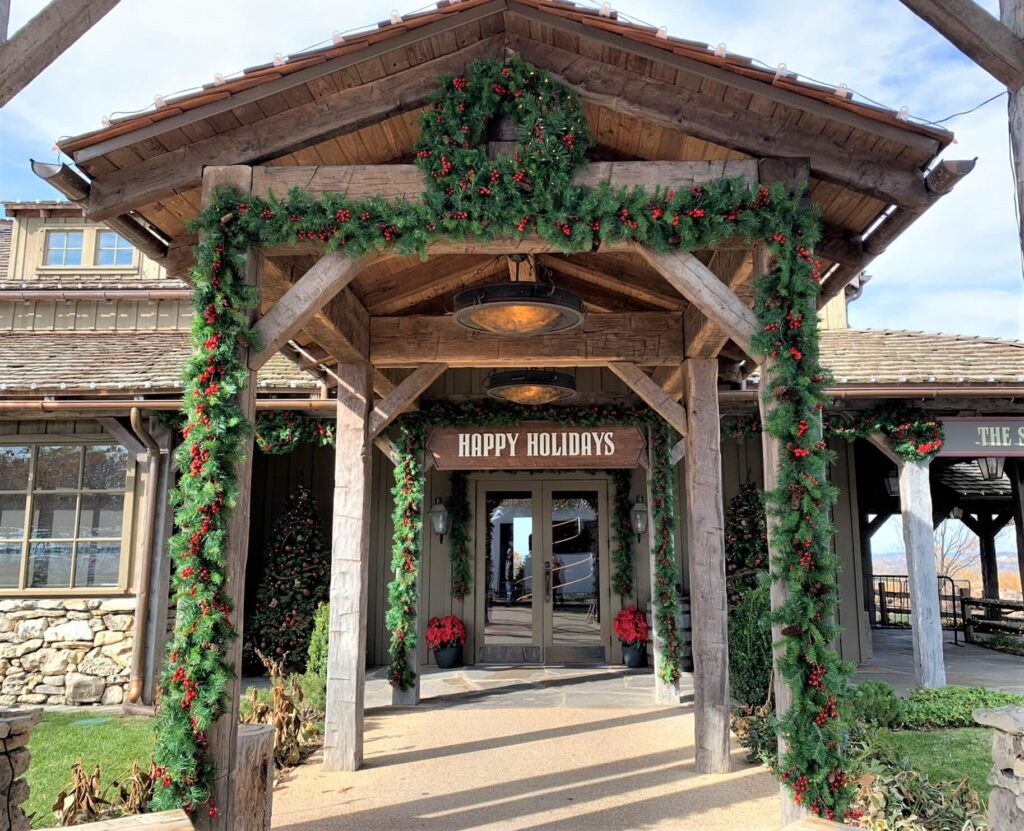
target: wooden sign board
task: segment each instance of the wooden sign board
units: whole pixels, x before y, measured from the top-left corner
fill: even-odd
[[[938,455],[957,457],[1024,457],[1024,417],[943,417],[944,443]]]
[[[568,469],[636,468],[645,446],[644,436],[638,427],[618,425],[578,428],[543,422],[525,422],[512,427],[483,427],[435,428],[428,437],[427,448],[438,470]]]

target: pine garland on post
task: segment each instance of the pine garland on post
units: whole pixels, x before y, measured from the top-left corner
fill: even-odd
[[[251,652],[256,650],[301,671],[305,667],[307,649],[317,607],[328,599],[330,563],[330,546],[326,539],[314,497],[308,488],[300,486],[289,497],[278,520],[274,523],[270,549],[265,559],[265,567],[256,596],[255,609],[247,624],[246,645]]]

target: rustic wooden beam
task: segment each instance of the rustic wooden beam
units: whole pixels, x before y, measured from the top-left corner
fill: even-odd
[[[720,435],[721,429],[717,392],[718,366],[714,358],[693,358],[685,362],[687,434],[685,472],[687,512],[686,525],[690,570],[694,667],[695,763],[699,773],[728,773],[730,769],[730,729],[729,652]]]
[[[337,250],[323,256],[314,266],[288,288],[286,292],[257,323],[254,329],[261,345],[260,352],[250,357],[250,368],[259,369],[289,340],[308,324],[313,317],[363,270],[367,262],[365,258],[353,259],[347,256],[344,251]]]
[[[717,357],[730,340],[729,334],[712,320],[703,314],[699,307],[692,305],[684,313],[684,327],[688,357]],[[727,287],[745,303],[753,304],[754,290],[757,279],[767,272],[768,266],[767,247],[762,243],[758,243],[753,248],[749,257],[745,258],[735,270],[724,279]]]
[[[687,433],[687,418],[685,410],[641,369],[636,364],[619,362],[608,363],[608,368],[675,429],[684,437]]]
[[[460,289],[478,282],[486,277],[498,275],[503,269],[503,258],[491,257],[461,267],[449,266],[443,261],[436,263],[441,266],[440,273],[427,279],[413,279],[412,273],[407,277],[404,271],[378,280],[394,280],[397,284],[393,290],[378,295],[371,286],[365,297],[366,307],[372,316],[391,315],[418,304],[443,296],[452,294]]]
[[[1024,42],[1011,30],[973,0],[900,0],[905,6],[935,29],[965,55],[1012,91],[1024,88]]]
[[[332,532],[331,574],[329,594],[330,617],[323,761],[327,771],[356,770],[363,764],[364,699],[367,626],[372,453],[368,426],[372,397],[371,369],[367,363],[345,364],[338,366],[337,415],[335,430],[335,475]]]
[[[234,827],[235,812],[234,808],[236,768],[235,763],[239,714],[242,653],[242,638],[235,638],[225,648],[223,662],[233,671],[227,682],[222,713],[207,733],[208,755],[218,772],[213,784],[212,802],[220,809],[215,817],[208,817],[205,812],[197,812],[196,827],[213,831],[228,831]],[[242,439],[240,461],[235,466],[236,502],[229,520],[225,569],[225,590],[235,622],[244,620],[245,580],[247,562],[250,518],[252,460],[254,455],[253,436],[249,433]],[[230,186],[245,194],[251,189],[252,170],[247,166],[209,167],[203,173],[202,201],[204,206],[210,205],[215,192],[219,187]],[[246,385],[235,395],[241,414],[250,424],[255,422],[255,397],[258,373],[250,368]],[[244,280],[259,292],[263,260],[254,249],[246,257]],[[243,365],[248,365],[250,349],[242,345],[240,355]]]
[[[396,386],[392,392],[376,404],[370,417],[369,431],[371,438],[375,438],[412,404],[447,368],[447,364],[439,363],[421,365]]]
[[[0,41],[0,108],[5,105],[113,8],[118,4],[119,0],[53,0],[5,41]]]
[[[674,466],[685,457],[686,440],[685,437],[676,442],[670,452],[670,464]]]
[[[569,332],[529,337],[505,337],[466,331],[449,316],[428,316],[372,317],[370,321],[370,361],[376,367],[416,367],[426,362],[447,364],[452,367],[591,366],[603,366],[616,360],[643,365],[679,364],[683,358],[682,314],[666,312],[635,312],[618,314],[589,314],[578,328]]]
[[[665,254],[655,253],[641,246],[635,246],[636,252],[684,296],[701,310],[706,317],[713,321],[746,353],[751,354],[751,341],[757,329],[756,319],[752,311],[709,269],[692,254],[682,250]]]
[[[394,441],[385,435],[379,435],[373,439],[374,446],[378,448],[389,460],[393,465],[397,466],[401,459],[402,455]]]
[[[561,256],[544,254],[537,257],[540,264],[567,276],[620,293],[643,303],[671,311],[681,311],[688,305],[677,294],[659,291],[649,286],[641,285],[629,275],[618,276],[611,273],[615,268],[590,255],[578,256]]]
[[[507,266],[510,280],[524,282],[537,282],[537,256],[532,254],[526,254],[525,259],[517,260],[510,257],[506,259]]]
[[[361,85],[348,88],[185,145],[177,149],[100,176],[94,180],[87,209],[89,218],[102,219],[196,186],[204,166],[229,163],[252,162],[274,158],[335,136],[347,134],[424,105],[435,90],[437,76],[461,72],[472,61],[501,53],[501,36],[492,36],[444,56]],[[258,175],[254,181],[254,194],[265,195],[265,182]],[[283,196],[287,191],[275,191]]]
[[[814,176],[891,203],[922,207],[930,203],[921,172],[912,165],[888,161],[860,148],[840,145],[835,139],[785,121],[748,110],[746,106],[633,73],[595,60],[514,34],[508,34],[509,45],[527,59],[547,67],[584,100],[617,112],[757,157],[809,157]],[[844,110],[819,102],[814,103],[827,110],[826,118],[836,118]],[[914,143],[919,136],[904,130],[898,141]],[[881,124],[862,118],[860,129],[873,129]],[[926,139],[930,153],[939,151],[939,143],[935,139]],[[758,83],[759,94],[774,87]],[[728,72],[730,80],[739,77]],[[812,100],[798,95],[803,102]]]

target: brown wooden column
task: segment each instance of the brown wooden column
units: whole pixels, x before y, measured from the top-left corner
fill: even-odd
[[[990,599],[999,599],[1000,595],[998,565],[996,546],[996,533],[995,522],[990,518],[986,517],[984,521],[980,523],[982,531],[979,535],[980,551],[980,559],[983,587],[983,597]]]
[[[1011,495],[1013,516],[1019,572],[1022,586],[1024,586],[1024,458],[1008,459],[1005,468],[1011,484]]]
[[[689,553],[694,664],[696,759],[697,770],[704,773],[722,773],[730,771],[730,705],[728,659],[728,630],[719,409],[717,388],[718,364],[715,358],[689,358],[684,365],[687,424],[685,461],[688,549]]]
[[[369,364],[339,364],[337,371],[339,379],[337,398],[336,448],[330,591],[330,616],[324,749],[324,767],[328,770],[357,770],[362,763],[368,586],[371,458],[372,447],[369,435],[369,416],[372,409],[372,371]]]
[[[232,617],[238,636],[226,649],[223,662],[235,671],[227,684],[225,710],[208,733],[209,756],[218,771],[213,788],[213,801],[218,809],[217,817],[210,818],[200,811],[194,822],[197,828],[226,831],[234,828],[234,797],[235,765],[239,716],[241,664],[243,635],[245,578],[248,550],[253,441],[251,433],[241,446],[245,459],[236,466],[237,501],[228,527],[228,549],[225,568],[226,592],[233,608]],[[217,187],[232,187],[244,193],[251,192],[252,170],[249,166],[206,167],[203,174],[202,202],[205,208],[210,202]],[[253,424],[255,415],[256,370],[250,369],[245,388],[238,393],[238,403],[245,418]],[[261,259],[255,250],[247,255],[245,281],[259,288]],[[246,347],[242,352],[242,359],[248,365],[251,351]]]

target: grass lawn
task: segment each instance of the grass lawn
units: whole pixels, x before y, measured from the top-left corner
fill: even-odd
[[[985,804],[991,788],[987,781],[991,768],[992,730],[985,728],[962,728],[930,731],[899,731],[880,735],[879,740],[893,747],[899,755],[908,757],[913,767],[924,773],[933,781],[947,780],[956,781],[966,776]]]
[[[37,814],[32,828],[55,827],[56,820],[50,810],[58,794],[70,781],[70,766],[80,759],[90,773],[96,764],[100,765],[103,786],[107,785],[128,769],[134,760],[147,767],[152,756],[153,740],[153,721],[145,718],[123,717],[115,713],[81,710],[72,712],[47,712],[30,739],[31,762],[27,777],[32,792],[25,808],[28,814]]]

